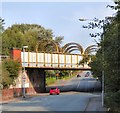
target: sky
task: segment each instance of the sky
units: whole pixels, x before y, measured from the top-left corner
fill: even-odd
[[[2,17],[5,21],[5,26],[4,24],[5,29],[6,29],[14,24],[23,24],[21,23],[28,24],[37,24],[42,26],[47,29],[52,29],[54,35],[57,36],[64,36],[64,39],[62,45],[64,45],[67,43],[74,42],[78,43],[83,46],[84,49],[89,46],[96,43],[93,38],[92,39],[89,35],[90,32],[94,32],[98,31],[96,29],[91,31],[91,30],[86,29],[82,28],[82,25],[87,25],[87,23],[91,21],[82,22],[78,20],[80,19],[78,18],[92,19],[95,17],[99,19],[104,19],[104,17],[114,15],[112,14],[116,13],[109,8],[106,8],[107,5],[113,4],[113,2],[109,0],[104,0],[107,2],[39,2],[35,0],[34,2],[30,2],[26,1],[22,2],[14,2],[14,0],[10,2],[9,2],[6,0],[3,2],[2,3]]]

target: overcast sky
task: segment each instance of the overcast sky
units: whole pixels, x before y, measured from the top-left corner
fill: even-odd
[[[104,19],[104,17],[108,16],[113,15],[114,12],[109,8],[106,8],[107,5],[112,4],[114,3],[112,2],[5,2],[8,0],[4,0],[6,1],[2,3],[2,17],[5,21],[5,28],[9,27],[14,24],[19,24],[23,23],[32,24],[37,24],[42,26],[47,29],[52,29],[55,36],[64,36],[64,39],[62,45],[63,45],[70,42],[76,42],[80,44],[85,48],[90,45],[95,44],[94,39],[89,36],[90,30],[84,29],[83,30],[82,25],[87,25],[88,22],[81,22],[77,19],[81,18],[92,19],[95,17],[100,19]],[[111,0],[107,0],[109,1]]]

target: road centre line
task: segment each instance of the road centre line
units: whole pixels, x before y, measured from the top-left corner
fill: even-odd
[[[80,80],[77,86],[77,90],[80,84]]]

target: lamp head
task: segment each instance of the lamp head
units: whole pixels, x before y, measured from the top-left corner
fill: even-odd
[[[79,17],[79,21],[86,21],[88,19],[80,18]]]
[[[28,46],[23,46],[23,48],[28,48]]]

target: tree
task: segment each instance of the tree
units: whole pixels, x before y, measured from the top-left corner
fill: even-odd
[[[80,60],[79,65],[81,64],[84,68],[84,65],[88,63],[90,56],[86,54],[85,56],[84,54],[82,60]]]
[[[98,49],[96,45],[91,45],[87,47],[83,52],[82,59],[79,63],[79,64],[83,65],[83,68],[85,64],[88,64],[89,66],[90,62],[93,62],[91,61],[95,59],[93,59],[94,55],[95,54],[91,54],[94,52],[95,53],[97,50]]]
[[[10,55],[10,49],[14,47],[17,48],[21,49],[24,45],[26,45],[30,48],[27,49],[30,51],[36,51],[36,46],[38,43],[40,41],[44,39],[52,40],[54,41],[53,37],[53,33],[51,29],[46,29],[40,25],[34,24],[15,24],[5,30],[2,34],[2,45],[3,43],[2,48],[3,54],[8,55]],[[45,46],[45,50],[48,51],[51,49],[53,50],[54,49],[51,44],[46,44],[46,41],[43,42],[39,44],[39,46],[43,47],[44,44]],[[60,44],[63,38],[59,37],[58,39],[60,40],[56,40],[58,44]]]
[[[3,27],[4,23],[4,18],[3,20],[0,16],[0,54],[2,54],[2,33],[4,29],[4,25]]]
[[[36,46],[36,51],[43,52],[60,52],[60,45],[63,39],[63,37],[56,37],[55,40],[46,38],[42,39],[39,41],[38,42]]]
[[[63,42],[61,41],[65,38],[62,36],[58,36],[54,38],[56,39],[54,40],[56,44],[60,46],[60,44]]]
[[[16,62],[18,61],[14,61],[11,59],[6,59],[8,60],[3,60],[2,65],[2,79],[1,83],[3,86],[3,88],[7,88],[8,87],[12,84],[14,84],[14,80],[18,77],[18,75],[20,68],[20,63]]]
[[[90,62],[89,66],[91,67],[93,74],[93,75],[96,79],[97,76],[102,83],[102,75],[101,77],[103,68],[102,65],[102,54],[101,56],[102,52],[101,49],[99,49],[96,54],[97,55],[93,55],[92,58],[92,62]]]
[[[109,19],[112,21],[108,24],[107,25],[105,29],[104,37],[105,37],[103,41],[101,42],[104,46],[104,54],[105,64],[104,68],[105,72],[105,87],[107,95],[106,96],[106,101],[105,101],[107,106],[111,108],[111,111],[118,112],[120,111],[120,99],[118,95],[120,95],[120,75],[119,77],[120,73],[120,45],[119,47],[120,43],[120,32],[118,30],[120,27],[120,14],[119,9],[118,10],[115,16]],[[120,2],[118,2],[117,5],[118,9],[119,8]]]
[[[20,49],[25,45],[27,45],[29,51],[36,51],[36,47],[39,46],[38,49],[40,53],[42,51],[47,52],[56,52],[55,44],[57,47],[58,45],[59,47],[62,42],[63,38],[62,36],[55,37],[54,39],[53,32],[51,29],[46,29],[40,25],[34,24],[15,24],[10,27],[9,27],[3,32],[2,33],[2,54],[6,55],[10,55],[10,49],[14,47]],[[15,79],[18,75],[18,71],[19,67],[17,63],[12,61],[13,60],[8,60],[10,61],[4,61],[3,64],[2,83],[3,87],[9,87],[10,84],[13,84]],[[51,71],[47,73],[50,73],[54,71]]]
[[[104,19],[106,20],[102,20],[96,21],[99,23],[89,23],[88,29],[89,28],[93,28],[97,27],[99,28],[103,28],[103,33],[100,35],[101,39],[100,43],[98,44],[99,48],[99,50],[98,50],[95,58],[93,62],[90,64],[95,75],[101,78],[102,72],[103,71],[104,71],[105,79],[105,103],[106,107],[109,107],[111,111],[115,113],[116,112],[118,113],[120,110],[120,96],[119,98],[120,92],[120,72],[120,36],[120,32],[118,31],[120,27],[120,10],[119,12],[120,6],[120,2],[114,2],[118,5],[116,6],[108,6],[114,9],[117,9],[117,13],[112,17],[108,17]],[[93,34],[92,36],[94,36]]]
[[[2,33],[4,29],[4,25],[3,27],[4,23],[4,18],[3,20],[0,16],[0,33]]]
[[[9,73],[5,67],[6,66],[2,65],[2,69],[1,82],[0,81],[1,87],[0,86],[1,90],[3,88],[7,88],[11,85],[9,84],[12,84],[12,78],[9,77]]]

